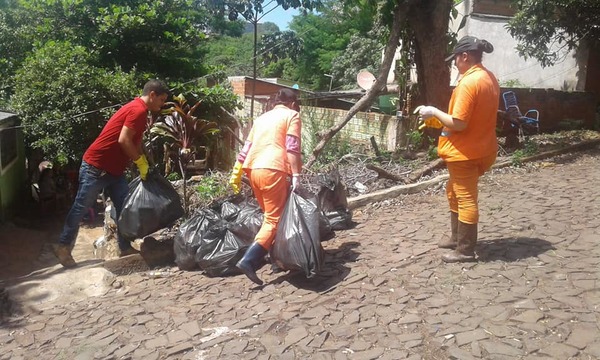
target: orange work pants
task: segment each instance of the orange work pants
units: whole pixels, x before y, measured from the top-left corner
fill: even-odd
[[[272,245],[276,235],[277,227],[288,197],[290,189],[290,184],[287,179],[288,175],[284,172],[268,169],[251,169],[246,171],[254,194],[260,206],[264,213],[264,218],[260,229],[255,237],[255,241],[261,245],[264,249],[269,250]]]
[[[459,221],[468,224],[476,224],[479,222],[478,199],[478,179],[494,164],[496,157],[496,153],[483,158],[463,161],[449,162],[446,163],[449,174],[449,178],[446,189],[450,210],[458,214]]]

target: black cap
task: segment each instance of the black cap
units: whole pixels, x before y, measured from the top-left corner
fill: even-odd
[[[458,42],[454,48],[453,52],[444,60],[447,62],[453,59],[455,55],[463,52],[476,51],[489,53],[493,52],[493,45],[486,40],[482,40],[472,36],[463,36]]]

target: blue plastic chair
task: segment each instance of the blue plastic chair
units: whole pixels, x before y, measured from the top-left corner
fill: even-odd
[[[513,91],[507,91],[502,94],[506,111],[509,115],[512,128],[517,126],[520,140],[523,141],[526,134],[539,133],[539,111],[534,109],[529,110],[523,115],[519,109],[516,96]]]

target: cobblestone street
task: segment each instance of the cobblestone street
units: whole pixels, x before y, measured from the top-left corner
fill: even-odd
[[[175,267],[157,277],[144,270],[118,276],[107,293],[71,303],[58,303],[39,312],[22,311],[4,320],[0,328],[0,359],[340,359],[600,359],[600,148],[591,151],[567,155],[529,167],[495,171],[484,176],[480,188],[479,262],[468,264],[443,264],[439,257],[445,250],[437,249],[437,242],[450,226],[444,191],[404,196],[354,210],[355,228],[336,232],[336,237],[323,243],[326,253],[322,275],[312,279],[280,273],[274,275],[267,265],[258,274],[268,285],[258,289],[243,275],[224,278],[209,278],[198,272],[181,272]],[[64,270],[57,268],[56,273],[81,270]]]

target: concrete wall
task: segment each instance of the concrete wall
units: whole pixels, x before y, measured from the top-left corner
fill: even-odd
[[[533,89],[511,88],[502,88],[500,93],[511,90],[515,92],[521,112],[524,114],[528,109],[535,109],[539,111],[540,119],[540,132],[549,132],[558,130],[566,126],[574,126],[581,125],[589,129],[594,127],[596,108],[596,99],[593,93],[585,92],[570,92],[558,91],[551,89]],[[500,104],[501,110],[504,110],[504,103],[501,97]]]
[[[540,132],[551,132],[567,127],[580,127],[593,128],[595,119],[596,101],[594,94],[585,92],[566,92],[547,89],[502,88],[501,93],[499,110],[505,110],[502,94],[507,91],[515,91],[520,109],[523,114],[529,109],[539,110]],[[370,138],[374,136],[381,150],[393,151],[400,146],[400,124],[396,116],[373,113],[360,112],[353,117],[340,132],[344,136],[355,141],[364,142],[368,147]],[[318,130],[331,127],[331,125],[341,122],[347,113],[345,110],[318,108],[301,106],[301,116],[304,126],[303,131],[315,131],[315,129],[307,129],[306,125],[311,119],[315,119],[322,124]]]
[[[370,144],[370,138],[374,136],[380,150],[394,151],[397,147],[399,126],[396,116],[388,115],[378,113],[360,112],[353,116],[350,120],[339,133],[342,137],[367,144]],[[348,111],[343,110],[313,107],[307,106],[301,106],[301,111],[300,113],[303,124],[303,136],[321,130],[327,129],[343,120]],[[315,128],[310,128],[313,122],[320,124]]]
[[[588,59],[588,53],[585,48],[578,51],[562,52],[561,60],[553,66],[542,68],[538,61],[530,58],[526,60],[519,56],[516,50],[517,42],[508,32],[505,27],[511,17],[502,15],[496,16],[485,14],[471,13],[473,8],[473,0],[461,2],[457,7],[460,14],[458,19],[451,21],[451,29],[455,32],[464,15],[470,14],[464,28],[459,31],[458,38],[467,35],[475,36],[486,40],[493,44],[494,52],[490,54],[484,54],[483,64],[496,75],[501,85],[509,86],[512,81],[513,86],[533,88],[548,88],[566,91],[578,90],[583,91],[585,87],[586,73],[586,66]],[[454,85],[457,75],[457,71],[454,67],[451,78]],[[518,81],[519,85],[513,85]]]

